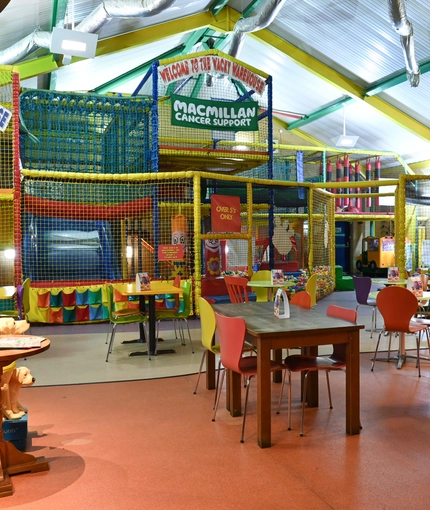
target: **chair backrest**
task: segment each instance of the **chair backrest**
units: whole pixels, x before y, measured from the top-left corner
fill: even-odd
[[[184,280],[180,281],[180,286],[183,290],[183,293],[181,297],[182,298],[180,302],[180,307],[177,314],[181,317],[186,318],[190,315],[191,309],[191,282]]]
[[[335,305],[329,305],[326,312],[328,316],[339,318],[344,320],[355,324],[357,320],[357,311],[353,309],[349,309]],[[333,352],[331,356],[330,355],[331,359],[341,362],[346,363],[346,344],[333,344]]]
[[[409,332],[410,320],[418,310],[418,301],[415,295],[409,290],[403,287],[392,286],[382,289],[378,294],[376,300],[377,307],[384,320],[384,326],[387,331],[404,332]]]
[[[215,340],[214,339],[216,327],[216,322],[215,313],[212,307],[208,301],[202,297],[198,297],[198,303],[200,316],[201,332],[201,338],[202,346],[210,351]]]
[[[305,290],[310,294],[311,298],[311,307],[315,306],[316,305],[316,301],[317,281],[317,276],[318,275],[314,274],[309,277],[305,286]]]
[[[30,292],[31,282],[30,278],[26,278],[23,283],[23,293],[22,297],[23,309],[24,314],[23,316],[25,319],[27,315],[30,311]]]
[[[227,317],[216,312],[215,313],[220,350],[221,360],[225,368],[236,372],[241,373],[240,365],[246,332],[246,323],[244,319],[240,317]]]
[[[250,281],[271,281],[271,270],[261,270],[254,273],[251,277]],[[252,289],[256,296],[257,302],[263,302],[268,300],[268,288],[258,288],[256,287]]]
[[[114,310],[114,288],[111,284],[106,286],[107,298],[107,306],[109,315],[109,319],[112,320],[112,313]]]
[[[308,309],[312,308],[311,307],[311,296],[309,292],[305,291],[300,291],[293,295],[290,301],[290,305],[291,304],[305,308]]]
[[[356,323],[357,319],[357,311],[353,309],[346,308],[335,305],[329,305],[326,312],[328,316],[335,317],[348,321],[352,323]]]
[[[358,304],[362,304],[367,305],[368,297],[371,289],[372,283],[372,279],[369,277],[363,277],[353,276],[353,280],[356,298]]]
[[[248,286],[248,279],[244,277],[234,276],[225,276],[224,278],[230,299],[231,303],[240,303],[249,302],[248,295],[247,284]]]
[[[24,289],[23,285],[19,284],[18,286],[17,284],[17,304],[18,318],[21,319],[23,318],[23,299]]]

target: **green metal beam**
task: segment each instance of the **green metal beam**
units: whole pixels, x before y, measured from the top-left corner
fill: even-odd
[[[310,114],[305,116],[301,119],[289,123],[287,130],[291,130],[296,129],[312,122],[341,109],[345,105],[352,103],[356,101],[354,98],[348,97],[344,97],[343,99],[337,100]]]
[[[164,59],[169,58],[182,54],[183,49],[185,45],[179,45],[173,49],[160,55],[121,75],[93,89],[93,93],[102,94],[111,91],[112,87],[120,85],[127,83],[133,79],[141,76],[143,77],[150,68],[153,62]]]
[[[370,85],[366,90],[366,96],[372,96],[405,82],[408,80],[406,70],[402,69],[375,82]],[[430,71],[430,59],[426,59],[419,63],[420,71],[421,75],[422,75]]]
[[[243,10],[242,15],[243,18],[247,18],[264,0],[254,0]]]
[[[229,0],[215,0],[211,5],[209,8],[210,12],[215,16],[217,16],[223,8],[227,5],[228,1]]]

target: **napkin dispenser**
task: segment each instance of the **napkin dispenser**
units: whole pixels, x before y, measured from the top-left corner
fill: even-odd
[[[280,318],[289,318],[290,316],[289,302],[288,297],[284,289],[278,289],[275,296],[274,305],[274,313],[275,317]]]

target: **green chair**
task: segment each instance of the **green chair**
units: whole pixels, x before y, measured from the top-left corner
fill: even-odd
[[[108,362],[109,356],[112,351],[116,330],[117,325],[128,324],[143,324],[145,327],[148,320],[148,316],[135,309],[131,309],[115,311],[114,298],[114,289],[112,285],[107,285],[107,304],[110,323],[112,326],[106,358],[106,362]],[[150,348],[147,349],[149,359],[151,359],[150,354]],[[150,338],[146,330],[145,335],[147,339]]]
[[[271,270],[261,270],[254,273],[251,277],[250,282],[255,281],[271,281]],[[252,289],[256,296],[256,302],[268,302],[268,288],[260,288],[254,287],[254,288],[250,285]]]
[[[173,309],[173,310],[166,309],[160,310],[156,310],[157,330],[156,336],[158,337],[159,326],[161,320],[173,320],[176,340],[179,337],[183,346],[185,345],[185,339],[183,327],[183,321],[186,324],[192,352],[194,354],[194,350],[189,327],[187,320],[191,312],[191,283],[187,281],[181,281],[180,287],[184,290],[180,300],[180,304],[178,310]]]

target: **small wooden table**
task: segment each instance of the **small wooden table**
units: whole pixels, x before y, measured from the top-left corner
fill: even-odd
[[[372,283],[375,284],[388,286],[391,285],[405,286],[406,285],[408,280],[406,279],[400,279],[397,281],[388,281],[388,278],[372,278]]]
[[[309,310],[299,307],[290,307],[290,319],[278,319],[274,317],[273,302],[212,305],[215,311],[230,317],[242,317],[246,320],[248,334],[254,337],[257,348],[257,399],[258,443],[261,448],[271,447],[271,400],[270,355],[272,350],[276,351],[277,361],[281,354],[281,349],[299,347],[306,348],[309,354],[318,355],[318,345],[346,344],[346,432],[351,435],[360,433],[360,369],[359,330],[365,327],[339,319],[328,316],[314,309]],[[308,377],[308,405],[315,408],[318,404],[318,373],[311,372]],[[235,387],[229,392],[231,413],[240,408],[240,390],[241,378],[232,376],[231,381]]]
[[[3,428],[0,426],[0,497],[8,496],[13,494],[13,486],[9,475],[18,474],[28,472],[36,472],[49,470],[49,466],[44,457],[35,457],[30,454],[20,452],[12,443],[4,440]],[[50,340],[44,339],[41,343],[40,347],[25,349],[0,349],[0,377],[3,373],[3,369],[8,365],[17,359],[36,355],[50,348]],[[0,390],[0,407],[2,396]],[[24,338],[28,335],[19,335]]]
[[[183,289],[176,287],[172,284],[153,280],[151,283],[151,288],[148,290],[137,291],[135,283],[128,284],[126,290],[121,293],[128,296],[139,296],[139,303],[140,311],[144,312],[146,310],[145,305],[145,297],[148,297],[149,307],[149,312],[148,317],[149,321],[149,349],[150,355],[155,355],[164,353],[161,350],[157,351],[156,344],[156,301],[155,296],[161,294],[174,294],[179,295],[183,294]],[[136,356],[148,355],[143,351],[136,351],[130,354]],[[145,340],[141,338],[142,343]]]

